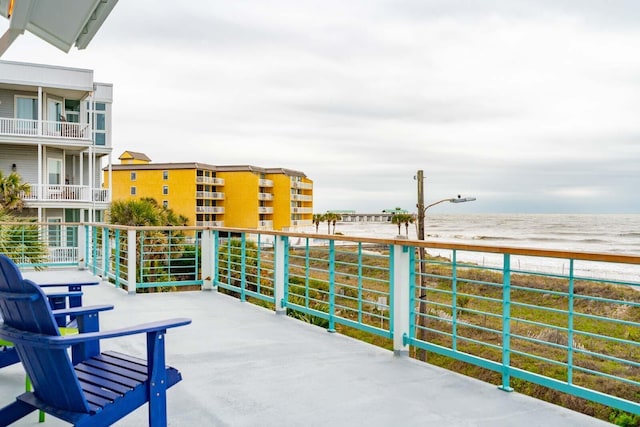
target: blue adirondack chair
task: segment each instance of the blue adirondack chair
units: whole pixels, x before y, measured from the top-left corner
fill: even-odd
[[[112,331],[82,333],[61,337],[52,311],[42,290],[30,280],[23,280],[17,266],[6,256],[0,254],[0,311],[4,319],[4,325],[0,326],[0,338],[12,342],[34,387],[34,392],[21,394],[16,400],[0,410],[0,421],[6,426],[39,409],[76,426],[109,426],[144,404],[149,403],[149,425],[154,426],[166,426],[166,389],[181,381],[181,375],[176,369],[165,366],[164,336],[167,329],[189,324],[192,320],[183,318],[156,322]],[[100,353],[100,340],[146,332],[147,352],[146,360],[111,351]],[[85,319],[79,315],[77,324],[82,331]],[[72,358],[68,352],[68,348],[72,348]]]

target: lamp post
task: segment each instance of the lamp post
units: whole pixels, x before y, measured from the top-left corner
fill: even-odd
[[[424,240],[425,236],[425,214],[427,209],[444,202],[457,203],[461,203],[475,201],[476,197],[462,197],[459,195],[453,198],[447,198],[437,201],[426,206],[424,204],[424,175],[423,170],[418,170],[416,175],[418,194],[418,200],[417,207],[418,211],[417,220],[417,228],[418,226],[417,234],[418,240]]]
[[[418,170],[415,178],[417,181],[418,197],[417,210],[418,208],[417,223],[417,234],[418,240],[425,240],[425,214],[427,209],[444,202],[459,203],[475,201],[476,197],[462,197],[459,195],[453,198],[447,198],[439,200],[426,206],[424,204],[424,177],[423,170]],[[426,339],[424,316],[426,312],[426,295],[422,295],[424,289],[426,285],[426,278],[423,272],[423,261],[425,257],[425,248],[419,245],[418,252],[418,268],[420,280],[420,286],[418,290],[418,296],[419,304],[416,322],[418,339],[422,340]],[[420,360],[426,361],[426,351],[419,349],[416,353],[416,358]]]

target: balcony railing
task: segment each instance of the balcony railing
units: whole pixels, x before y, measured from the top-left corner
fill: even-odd
[[[258,213],[261,214],[271,214],[274,212],[274,208],[272,207],[258,207]]]
[[[87,186],[75,185],[49,185],[29,184],[30,188],[29,194],[23,193],[21,196],[25,202],[42,201],[50,201],[63,202],[67,201],[90,202],[108,202],[109,198],[110,190],[101,188],[93,189]]]
[[[5,118],[0,118],[0,135],[52,138],[70,140],[84,140],[81,142],[86,142],[91,140],[91,130],[87,124],[53,121],[41,121],[25,119]]]
[[[309,207],[295,207],[291,209],[292,211],[292,213],[307,214],[312,214],[313,212],[313,208]]]
[[[274,185],[274,184],[273,180],[265,179],[259,179],[259,186],[262,187],[273,187]]]
[[[210,206],[196,206],[196,212],[199,213],[220,214],[224,213],[224,207]]]
[[[220,192],[215,192],[197,191],[196,194],[196,198],[202,199],[223,200],[224,198],[224,193]]]
[[[196,225],[200,227],[222,227],[224,224],[224,222],[222,221],[196,221]]]
[[[269,193],[259,193],[258,196],[258,200],[267,201],[273,200],[273,194]]]
[[[291,196],[291,200],[296,201],[313,201],[313,196],[311,195],[294,194]]]
[[[198,176],[197,175],[196,180],[197,183],[201,183],[213,185],[224,185],[225,181],[223,178],[212,177]]]
[[[387,239],[219,228],[178,227],[160,228],[90,224],[77,227],[78,259],[67,261],[78,266],[81,259],[91,271],[131,293],[150,287],[175,287],[199,285],[204,289],[223,289],[244,301],[254,301],[333,331],[344,328],[388,340],[398,354],[422,351],[492,371],[505,392],[531,383],[634,414],[640,411],[640,256],[588,253]],[[47,224],[5,224],[0,224],[1,236],[16,236],[11,248],[22,266],[48,265],[28,251],[35,241],[53,234]]]
[[[311,183],[302,182],[298,181],[294,181],[291,187],[297,189],[304,189],[309,190],[313,189],[313,184]]]

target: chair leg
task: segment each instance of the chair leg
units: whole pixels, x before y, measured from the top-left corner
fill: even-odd
[[[30,379],[27,374],[26,376],[25,374],[25,390],[28,392],[32,391],[32,385]],[[40,410],[39,413],[39,423],[44,423],[45,421],[45,412],[44,412]]]

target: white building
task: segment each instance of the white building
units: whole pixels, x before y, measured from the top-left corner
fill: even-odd
[[[31,188],[30,194],[24,196],[26,213],[40,221],[54,224],[58,222],[101,221],[111,199],[110,189],[101,185],[101,166],[109,166],[111,159],[111,125],[112,85],[94,82],[92,70],[13,62],[0,61],[0,170],[6,175],[16,171]]]

